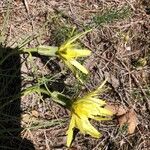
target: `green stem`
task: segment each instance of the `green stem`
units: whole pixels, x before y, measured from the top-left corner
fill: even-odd
[[[17,54],[28,53],[37,53],[41,55],[48,56],[56,56],[56,52],[58,49],[58,47],[50,46],[38,46],[40,47],[32,48],[25,48],[27,49],[24,48],[17,51],[12,52],[10,53],[1,60],[0,61],[0,65],[2,65],[4,61],[8,59],[9,57]]]

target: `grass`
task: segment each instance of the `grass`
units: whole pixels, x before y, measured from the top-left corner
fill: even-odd
[[[100,13],[96,14],[93,18],[93,22],[97,25],[95,26],[101,26],[101,25],[115,22],[128,18],[131,16],[131,11],[129,7],[128,6],[124,6],[118,9],[113,9],[105,10],[104,13],[103,11],[101,15]]]
[[[145,27],[147,19],[141,11],[137,12],[129,7],[125,7],[120,1],[115,8],[112,3],[107,2],[107,7],[103,10],[97,10],[95,5],[94,14],[87,13],[87,8],[91,10],[91,4],[87,2],[82,8],[82,2],[78,7],[70,2],[69,5],[62,1],[61,6],[63,8],[60,12],[69,16],[68,18],[59,13],[54,12],[46,12],[54,8],[49,2],[49,5],[44,2],[38,8],[39,13],[33,9],[30,10],[33,18],[34,31],[30,31],[28,19],[24,22],[18,23],[13,11],[10,11],[10,7],[18,13],[18,19],[24,16],[24,19],[28,17],[21,2],[19,2],[17,9],[12,2],[0,8],[7,10],[3,13],[4,19],[2,26],[1,24],[0,41],[0,106],[0,135],[1,139],[0,143],[0,147],[4,149],[15,149],[15,145],[11,137],[15,137],[20,146],[24,138],[28,139],[26,146],[32,144],[38,149],[43,146],[46,149],[61,145],[60,149],[66,148],[65,143],[66,126],[68,126],[68,114],[67,110],[52,101],[52,98],[41,89],[49,89],[46,91],[58,91],[72,98],[81,95],[85,92],[95,88],[103,79],[106,72],[114,76],[119,84],[119,88],[113,88],[114,82],[112,77],[108,84],[112,90],[101,96],[106,100],[124,105],[129,104],[134,107],[140,121],[138,127],[133,135],[123,134],[126,130],[126,125],[120,130],[114,120],[108,123],[98,124],[98,128],[103,131],[103,136],[98,140],[78,134],[73,144],[74,149],[92,150],[102,149],[140,149],[144,142],[146,143],[146,138],[149,131],[148,128],[150,123],[148,119],[149,115],[147,108],[145,105],[146,98],[150,99],[150,81],[146,76],[149,71],[149,63],[150,59],[146,57],[146,63],[143,67],[143,61],[137,61],[142,67],[139,71],[132,63],[133,58],[139,60],[145,57],[139,58],[144,50],[146,56],[149,55],[148,48],[148,41],[142,48],[143,50],[137,54],[131,53],[123,48],[123,44],[117,36],[114,43],[114,41],[109,41],[110,35],[112,40],[117,31],[111,28],[111,23],[117,23],[121,22],[126,25],[121,28],[117,27],[120,33],[131,32],[134,38],[129,43],[133,51],[140,48],[136,42],[140,43],[139,37],[147,40],[146,37],[147,30],[142,28],[143,24],[137,23],[135,27],[130,21],[134,22],[138,20],[145,22]],[[91,20],[88,20],[94,29],[86,38],[82,40],[82,44],[91,49],[93,53],[85,62],[90,64],[90,75],[86,80],[85,87],[81,86],[70,74],[61,62],[56,58],[50,58],[44,57],[34,54],[13,54],[25,47],[29,48],[44,44],[49,45],[59,45],[67,39],[85,28],[83,24],[87,22],[86,15],[93,16]],[[24,113],[28,115],[32,118],[31,122],[22,122]],[[32,110],[37,110],[39,117],[32,116]],[[134,75],[139,83],[137,85],[130,75]],[[139,9],[143,9],[140,4],[132,2]],[[102,25],[107,25],[109,30],[103,30]],[[35,8],[33,2],[28,2],[30,7]],[[74,21],[78,21],[81,26],[78,26]],[[48,145],[41,143],[41,138]],[[136,140],[131,140],[136,137],[141,137]],[[104,36],[107,40],[100,39]],[[144,97],[142,91],[146,91]],[[19,14],[21,6],[21,16]],[[40,18],[44,18],[41,22]],[[122,55],[121,51],[125,52]],[[92,3],[96,5],[97,2]],[[82,15],[83,20],[80,19]],[[101,54],[99,50],[101,48]]]

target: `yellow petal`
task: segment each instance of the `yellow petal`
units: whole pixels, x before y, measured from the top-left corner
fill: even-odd
[[[75,126],[75,119],[73,114],[70,122],[69,128],[67,132],[67,147],[70,147],[73,137],[73,129]]]
[[[68,61],[64,60],[65,63],[72,72],[81,83],[83,83],[83,82],[79,75],[77,70],[76,69],[70,62],[71,61]]]
[[[86,31],[78,34],[71,38],[66,42],[62,45],[64,45],[64,47],[66,47],[78,39],[83,36],[87,33],[91,31],[92,29],[88,30],[86,30]]]
[[[74,111],[77,115],[83,117],[81,116],[86,116],[87,118],[92,116],[95,115],[99,115],[99,109],[100,105],[99,104],[87,99],[82,99],[79,101],[75,102],[74,107]]]
[[[100,137],[100,133],[92,126],[87,118],[81,118],[83,119],[79,119],[81,120],[77,122],[77,125],[80,130],[82,133],[91,135],[92,137],[99,138]]]
[[[93,97],[99,95],[99,94],[103,89],[103,87],[107,81],[107,79],[105,79],[99,87],[95,90],[88,93],[87,96],[89,96]]]
[[[67,58],[71,58],[84,57],[89,56],[91,53],[91,51],[86,49],[76,49],[72,48],[74,49],[67,49],[66,52],[68,54],[65,54],[69,57]]]
[[[81,102],[76,103],[77,105],[74,109],[77,115],[83,117],[81,116],[86,116],[88,118],[93,118],[93,116],[111,116],[112,114],[110,111],[104,108],[102,108],[100,107],[102,106],[97,103],[91,102],[93,101],[86,100]]]
[[[81,120],[81,115],[80,117],[76,116],[75,123],[76,128],[78,128],[79,129],[81,133],[85,134],[85,130],[83,126],[83,118],[85,118],[83,115]]]
[[[78,107],[76,110],[77,117],[78,115],[80,119],[81,116],[81,118],[85,116],[86,117],[88,117],[91,113],[91,109],[87,107],[81,106],[82,107]],[[89,104],[89,106],[90,106],[90,105]]]
[[[97,104],[99,104],[99,106],[102,106],[106,104],[106,102],[97,98],[89,97],[87,97],[86,100],[89,101],[93,102]]]
[[[102,83],[96,90],[96,92],[100,92],[103,87],[106,83],[108,79],[106,78]]]
[[[82,72],[86,74],[88,74],[88,73],[87,69],[80,64],[80,63],[75,60],[71,60],[70,63],[77,68]]]
[[[104,108],[99,108],[99,115],[104,116],[112,116],[112,112]]]
[[[94,118],[90,118],[98,121],[112,120],[110,119],[112,118],[103,117],[105,118],[99,117],[92,117]]]
[[[75,74],[76,71],[74,66],[69,62],[71,61],[66,61],[64,60],[65,63],[70,70]]]

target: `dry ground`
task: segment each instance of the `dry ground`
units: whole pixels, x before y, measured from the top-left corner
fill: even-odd
[[[46,83],[51,90],[56,90],[73,97],[78,94],[82,95],[85,91],[93,89],[100,84],[105,77],[109,78],[108,84],[109,90],[102,95],[103,98],[110,102],[116,103],[134,109],[137,115],[138,121],[138,125],[135,132],[129,135],[125,129],[120,129],[115,119],[111,121],[99,123],[94,123],[97,128],[104,135],[99,139],[94,139],[87,135],[85,136],[78,133],[70,149],[75,150],[146,150],[150,149],[150,70],[150,0],[9,0],[0,0],[0,25],[2,46],[14,48],[19,45],[27,47],[34,47],[40,45],[59,45],[65,40],[72,35],[72,31],[79,32],[92,27],[93,31],[84,38],[80,40],[80,44],[92,50],[92,55],[84,61],[84,65],[89,69],[90,73],[84,88],[74,79],[73,75],[70,76],[70,72],[63,72],[65,67],[60,60],[36,55],[31,56],[27,54],[20,55],[21,66],[20,67],[20,77],[21,81],[20,88],[21,90],[31,86]],[[25,138],[32,142],[23,148],[18,147],[18,149],[27,149],[46,150],[57,149],[55,150],[67,149],[65,145],[66,141],[66,136],[65,134],[69,124],[69,115],[68,111],[52,101],[51,98],[36,94],[29,94],[21,97],[20,102],[21,113],[20,114],[21,122],[20,126],[23,128],[21,132],[21,139]],[[6,145],[1,145],[1,149],[12,149]],[[4,88],[3,80],[0,80],[1,84]],[[2,139],[2,134],[0,134]]]

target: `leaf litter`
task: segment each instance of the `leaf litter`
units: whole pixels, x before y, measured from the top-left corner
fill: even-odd
[[[112,112],[114,116],[116,116],[117,119],[120,127],[124,127],[122,126],[127,125],[128,127],[128,134],[130,134],[134,133],[137,125],[138,125],[138,121],[137,116],[133,108],[130,109],[124,106],[116,104],[108,104],[104,107],[106,108]]]

